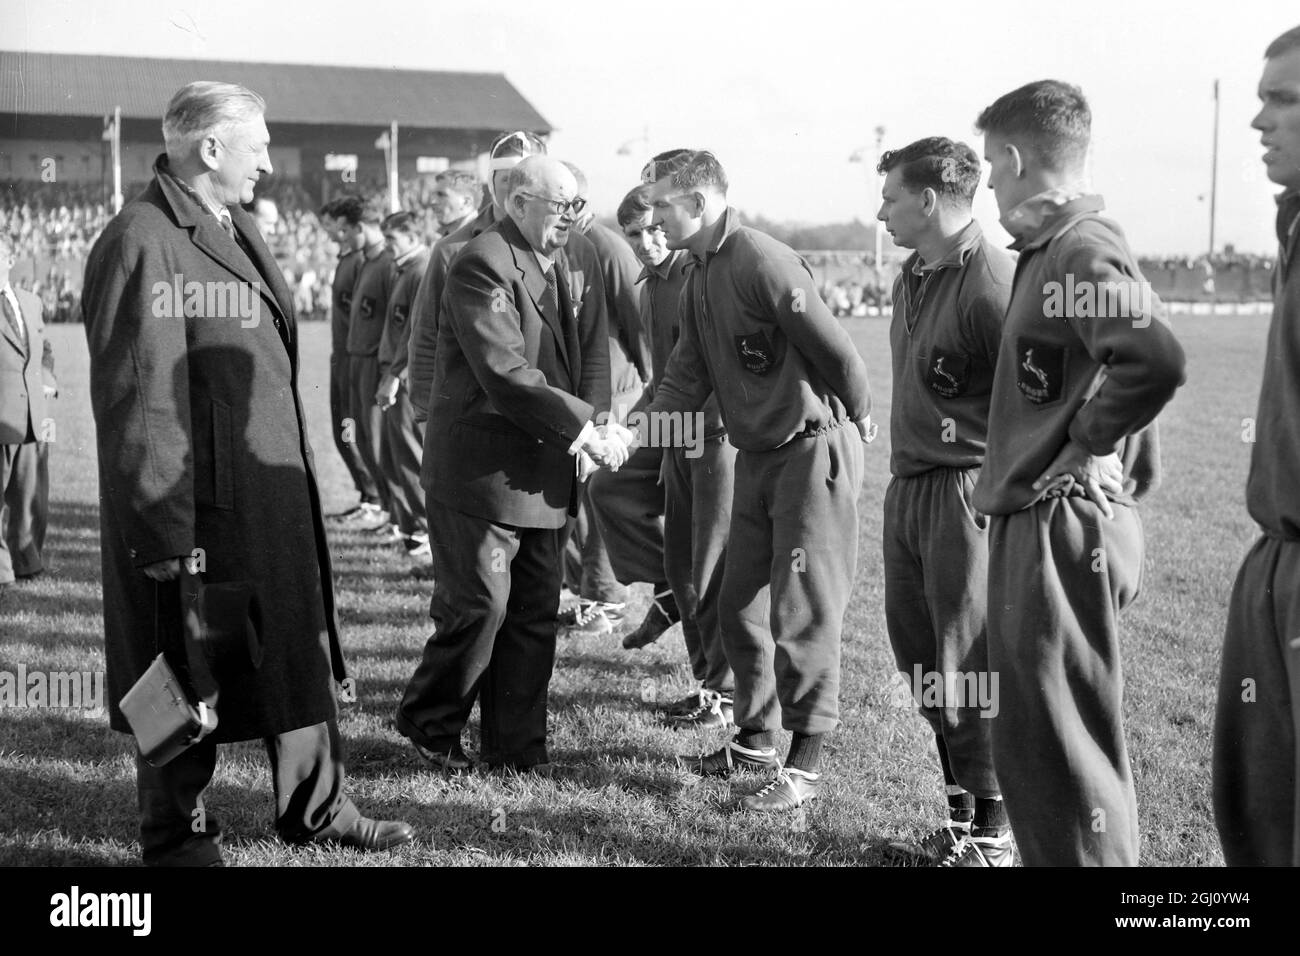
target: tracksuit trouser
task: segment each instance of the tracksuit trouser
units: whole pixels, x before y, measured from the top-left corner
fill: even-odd
[[[377,503],[379,499],[374,479],[365,468],[355,437],[355,426],[350,435],[345,434],[345,419],[352,419],[350,384],[350,357],[346,353],[330,355],[330,402],[331,430],[335,446],[349,473],[362,503]]]
[[[354,421],[354,435],[358,451],[367,471],[373,478],[380,505],[392,516],[392,504],[389,480],[382,468],[383,413],[374,400],[379,380],[378,358],[374,355],[354,356],[349,358],[349,399],[351,415]]]
[[[1025,866],[1137,865],[1139,844],[1136,796],[1124,735],[1118,617],[1139,592],[1144,548],[1143,532],[1137,509],[1113,503],[1114,519],[1107,519],[1094,504],[1080,496],[1048,498],[1014,514],[990,517],[988,584],[988,654],[990,670],[999,676],[999,713],[993,720],[993,754],[996,775]]]
[[[1300,542],[1265,535],[1255,543],[1241,566],[1232,592],[1224,642],[1213,736],[1212,786],[1214,813],[1227,866],[1300,866],[1300,784],[1296,773],[1300,763],[1300,551]]]
[[[423,451],[423,427],[415,421],[413,408],[404,385],[398,392],[394,404],[381,414],[383,429],[383,439],[381,445],[381,464],[384,475],[389,478],[389,493],[392,506],[391,519],[404,536],[428,532],[428,525],[424,511],[424,495],[420,480],[421,462]]]
[[[937,468],[919,475],[893,478],[885,493],[883,542],[886,624],[897,667],[912,688],[919,710],[945,745],[954,778],[961,787],[979,797],[990,798],[1000,793],[993,768],[992,721],[997,716],[999,683],[989,669],[986,627],[988,548],[988,519],[970,504],[979,469]]]
[[[838,725],[841,631],[854,580],[858,543],[858,503],[863,471],[863,444],[853,425],[839,424],[767,451],[739,451],[736,458],[733,502],[719,613],[723,645],[735,675],[734,720],[739,729],[757,732],[785,730],[811,735],[829,733]]]

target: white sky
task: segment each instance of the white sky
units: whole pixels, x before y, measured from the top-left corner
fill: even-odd
[[[584,167],[598,208],[610,213],[651,153],[678,146],[711,148],[729,171],[734,205],[774,218],[820,223],[875,215],[871,164],[850,164],[848,155],[863,145],[870,160],[874,126],[886,127],[885,148],[896,148],[925,135],[948,135],[982,148],[972,124],[981,109],[1002,93],[1032,79],[1052,77],[1080,84],[1094,109],[1094,183],[1140,253],[1200,253],[1208,241],[1213,78],[1222,80],[1218,240],[1244,251],[1273,252],[1273,186],[1263,175],[1257,133],[1249,128],[1264,48],[1273,37],[1300,22],[1295,0],[1221,0],[1205,5],[1145,0],[1095,0],[1063,8],[1019,0],[896,2],[885,8],[824,0],[657,0],[632,4],[621,0],[492,1],[339,0],[136,0],[6,0],[0,12],[0,46],[9,49],[503,72],[555,127],[551,151]],[[996,227],[992,194],[982,188],[975,209],[986,227]],[[617,156],[618,146],[632,139],[633,156]],[[264,90],[272,117],[276,91]]]

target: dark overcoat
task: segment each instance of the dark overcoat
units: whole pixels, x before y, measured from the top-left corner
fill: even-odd
[[[254,585],[261,604],[265,658],[256,674],[222,683],[215,740],[222,742],[266,736],[326,721],[336,715],[334,680],[344,681],[326,536],[298,383],[297,341],[291,294],[250,216],[237,206],[229,206],[243,249],[201,203],[168,173],[164,156],[155,167],[155,181],[110,223],[88,257],[83,295],[83,313],[90,354],[90,394],[97,432],[107,676],[112,727],[130,732],[117,704],[157,654],[155,619],[160,587],[140,570],[149,564],[177,556],[197,555],[207,582],[245,581]]]

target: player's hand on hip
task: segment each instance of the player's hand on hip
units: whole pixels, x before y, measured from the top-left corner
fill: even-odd
[[[146,576],[157,582],[167,582],[179,579],[181,562],[180,558],[171,558],[148,565],[141,569]]]
[[[1086,497],[1096,505],[1109,520],[1115,516],[1109,497],[1123,494],[1123,467],[1118,455],[1114,453],[1103,456],[1096,456],[1074,441],[1069,441],[1033,485],[1035,492],[1069,491],[1076,482],[1083,488]]]

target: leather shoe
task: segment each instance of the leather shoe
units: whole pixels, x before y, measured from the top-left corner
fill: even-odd
[[[337,840],[340,845],[369,852],[385,850],[410,842],[414,839],[414,829],[405,821],[377,821],[363,816],[358,818],[350,830]]]
[[[436,772],[455,775],[467,773],[473,769],[473,763],[463,750],[460,744],[456,743],[448,752],[435,752],[412,740],[412,745],[420,758],[429,769]]]

